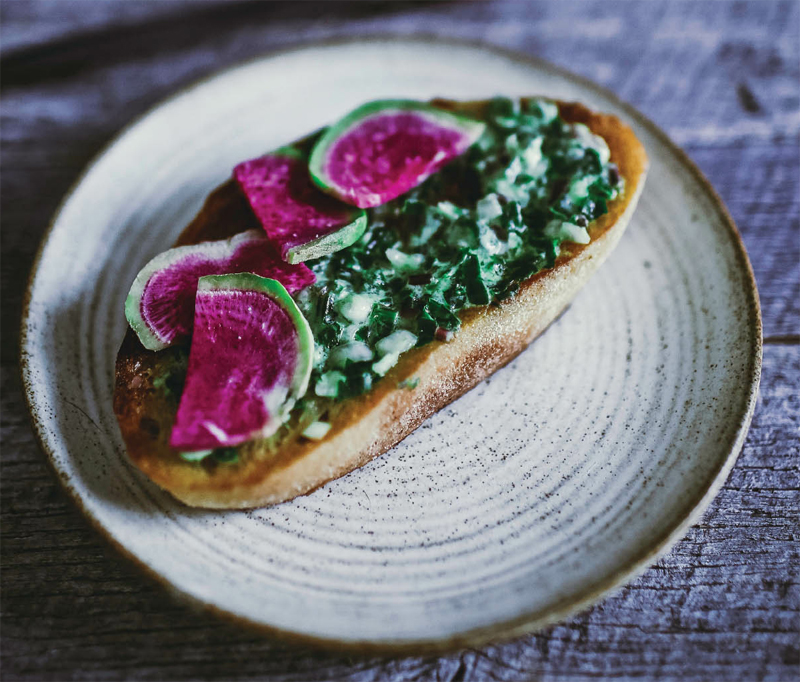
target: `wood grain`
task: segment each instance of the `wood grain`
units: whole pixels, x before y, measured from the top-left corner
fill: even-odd
[[[1,661],[4,679],[45,680],[81,679],[450,680],[682,679],[787,680],[798,675],[800,489],[798,431],[800,363],[800,202],[798,195],[800,110],[800,6],[794,2],[680,3],[647,2],[389,3],[126,2],[124,7],[92,2],[11,2],[0,4],[2,90],[2,253],[2,475],[0,479],[2,624]],[[703,519],[666,557],[615,596],[570,621],[518,641],[438,658],[355,659],[299,649],[220,622],[210,615],[193,612],[108,549],[66,499],[32,437],[18,380],[16,334],[25,282],[38,242],[61,198],[93,154],[127,122],[184,84],[242,59],[293,43],[376,32],[421,32],[483,40],[546,58],[607,85],[661,125],[695,159],[727,204],[745,239],[759,284],[766,342],[761,397],[743,452],[726,485]]]

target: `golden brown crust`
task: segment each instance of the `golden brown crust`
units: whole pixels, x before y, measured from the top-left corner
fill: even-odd
[[[616,245],[634,210],[645,179],[647,164],[646,151],[630,129],[613,116],[594,113],[579,103],[558,103],[561,114],[566,121],[584,123],[608,142],[612,158],[626,182],[624,195],[609,203],[609,212],[590,226],[592,241],[587,245],[568,244],[553,268],[529,278],[514,297],[499,304],[469,309],[463,316],[463,325],[450,343],[435,342],[406,353],[392,371],[368,393],[342,403],[330,419],[333,427],[321,442],[295,438],[273,453],[259,440],[240,446],[237,464],[216,465],[210,458],[200,465],[185,462],[167,444],[177,405],[175,393],[154,387],[153,380],[173,372],[181,373],[182,352],[171,348],[157,353],[145,350],[129,329],[117,358],[114,407],[131,460],[150,478],[189,505],[213,508],[251,508],[284,501],[308,492],[360,466],[395,445],[429,417],[514,358],[557,317]],[[201,211],[180,236],[180,244],[223,238],[259,225],[233,181],[227,181],[210,195]],[[436,106],[479,116],[486,102],[461,103],[437,99]],[[415,389],[397,388],[399,382],[412,378],[420,379]]]

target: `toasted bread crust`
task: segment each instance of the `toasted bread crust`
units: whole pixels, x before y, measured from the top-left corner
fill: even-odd
[[[209,459],[200,464],[186,462],[167,444],[178,402],[174,394],[154,387],[153,380],[169,372],[182,355],[174,348],[156,353],[145,350],[129,329],[117,356],[114,407],[130,458],[151,479],[188,505],[210,508],[252,508],[281,502],[308,492],[359,467],[397,444],[428,418],[514,358],[558,316],[616,245],[633,213],[645,179],[647,164],[646,152],[632,131],[615,117],[592,112],[581,104],[558,102],[561,115],[568,122],[581,122],[605,139],[625,182],[625,193],[609,203],[609,212],[590,225],[592,240],[588,245],[564,244],[555,266],[526,280],[517,294],[502,303],[468,309],[462,316],[463,325],[450,343],[434,342],[407,352],[389,374],[366,394],[340,403],[330,418],[333,427],[321,442],[299,438],[283,444],[277,452],[269,451],[262,440],[240,445],[238,463],[219,465]],[[227,181],[209,196],[202,210],[181,235],[178,245],[225,237],[260,226],[233,181]],[[435,105],[478,117],[486,102],[459,103],[437,99]],[[418,377],[415,389],[398,388],[399,381]]]

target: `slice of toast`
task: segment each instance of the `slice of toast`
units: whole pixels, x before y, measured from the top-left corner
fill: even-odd
[[[130,328],[117,356],[114,407],[130,458],[153,481],[187,504],[207,508],[252,508],[281,502],[306,493],[361,466],[398,443],[429,417],[514,358],[559,315],[617,244],[635,208],[645,180],[648,157],[632,130],[614,116],[595,113],[580,104],[558,102],[561,117],[568,122],[584,124],[607,141],[612,157],[626,183],[622,195],[608,203],[608,212],[590,225],[591,242],[585,246],[565,242],[554,266],[527,279],[516,294],[501,303],[467,309],[462,315],[463,324],[451,342],[433,342],[405,353],[395,367],[366,394],[339,402],[327,417],[333,426],[323,440],[313,441],[294,436],[275,447],[258,440],[239,445],[236,463],[220,463],[209,457],[201,463],[188,463],[167,445],[178,403],[180,386],[171,384],[171,377],[181,377],[185,371],[186,349],[171,348],[157,352],[146,351]],[[231,179],[211,193],[201,211],[182,233],[178,245],[225,238],[245,230],[260,227],[244,196]],[[435,105],[479,118],[487,102],[459,103],[437,99]],[[405,379],[419,379],[414,389],[397,387]]]

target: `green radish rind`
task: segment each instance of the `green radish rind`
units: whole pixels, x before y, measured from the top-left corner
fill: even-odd
[[[296,264],[321,257],[349,247],[357,241],[365,232],[368,224],[367,214],[364,210],[357,207],[348,205],[353,218],[351,222],[335,231],[303,244],[292,247],[282,253],[284,260],[290,264]],[[286,145],[275,150],[266,156],[281,157],[308,164],[308,152],[291,145]],[[281,239],[270,236],[281,251]],[[258,216],[255,206],[252,207]],[[245,162],[239,165],[244,165],[249,162]]]
[[[202,276],[198,281],[197,294],[212,292],[235,292],[250,291],[264,294],[286,311],[294,325],[297,335],[297,359],[294,374],[288,387],[285,399],[275,412],[268,415],[268,420],[259,428],[251,432],[247,440],[269,437],[277,431],[296,403],[307,391],[312,368],[314,345],[313,334],[306,319],[284,286],[278,281],[249,273]],[[214,454],[216,450],[206,448],[195,451],[181,448],[178,453],[186,462],[197,463]]]
[[[125,304],[125,313],[128,323],[140,340],[143,346],[149,350],[156,351],[166,348],[171,344],[153,332],[142,316],[141,309],[141,300],[145,289],[152,276],[157,272],[171,266],[198,251],[198,245],[186,245],[172,248],[157,255],[148,262],[138,273],[129,291]],[[211,258],[221,259],[233,251],[244,242],[264,238],[257,230],[249,230],[235,236],[229,240],[206,242],[202,244],[203,253]]]
[[[298,338],[298,357],[292,382],[288,388],[289,392],[281,410],[275,417],[278,427],[296,401],[306,394],[313,364],[314,340],[310,325],[285,287],[277,280],[266,278],[250,273],[201,276],[198,282],[198,291],[251,291],[264,293],[284,308],[294,323]]]
[[[291,248],[287,251],[286,260],[289,264],[297,264],[333,253],[349,247],[361,238],[366,230],[368,223],[367,214],[362,210],[361,214],[353,221],[340,229],[303,245]]]
[[[435,120],[437,124],[464,134],[469,140],[468,148],[484,133],[485,123],[464,116],[446,111],[420,101],[396,99],[398,100],[378,100],[367,103],[355,109],[326,130],[314,145],[309,160],[309,168],[312,181],[324,191],[348,203],[347,188],[342,188],[328,177],[324,167],[326,159],[331,148],[341,137],[349,133],[369,117],[394,111],[403,112],[414,112]]]
[[[294,291],[314,282],[314,275],[305,265],[287,264],[280,257],[273,244],[261,230],[249,230],[225,240],[209,241],[173,248],[159,254],[149,261],[137,275],[129,291],[125,304],[125,314],[129,324],[145,348],[154,351],[162,350],[185,338],[174,327],[170,335],[152,324],[143,313],[144,299],[154,276],[197,257],[213,268],[215,263],[219,266],[215,273],[212,268],[209,274],[223,274],[232,271],[249,271],[284,282]],[[184,334],[191,329],[191,309],[188,309],[183,328]],[[185,297],[178,297],[173,302],[179,311],[186,304]],[[194,300],[194,290],[191,294],[192,307]]]

